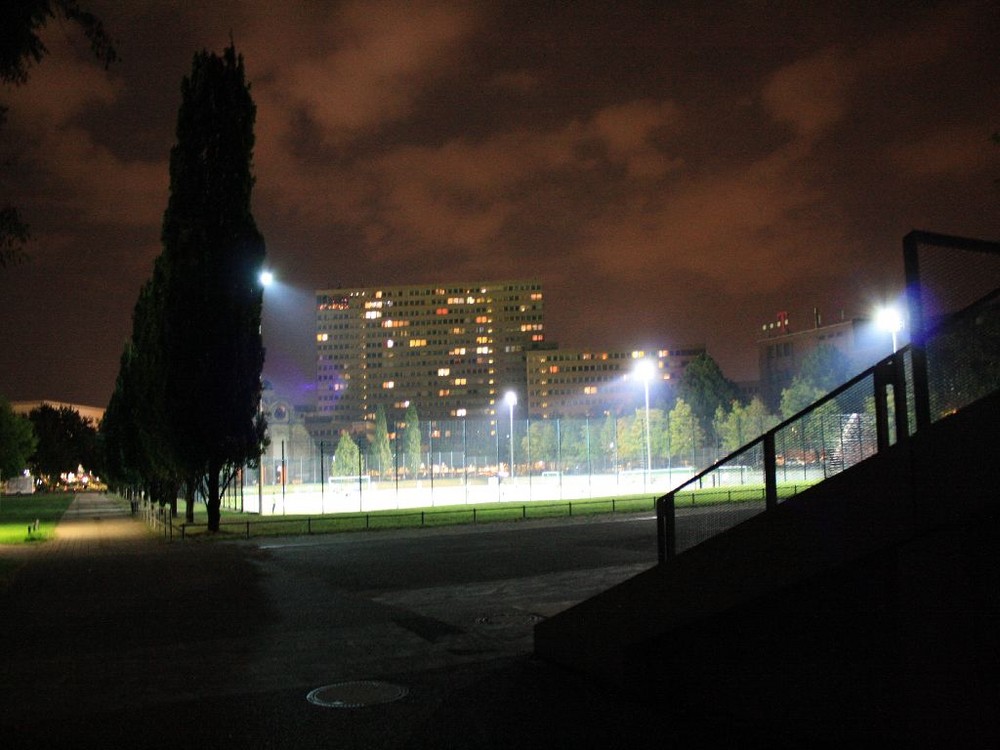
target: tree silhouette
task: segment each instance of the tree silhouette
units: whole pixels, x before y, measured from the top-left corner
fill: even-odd
[[[375,426],[372,447],[374,460],[378,468],[380,478],[393,467],[392,453],[389,440],[386,416],[384,408],[381,404],[376,407]]]
[[[718,364],[707,353],[702,353],[686,365],[678,385],[678,397],[685,401],[697,419],[703,433],[710,434],[713,429],[713,420],[717,409],[721,406],[725,409],[735,400],[739,399],[739,389],[724,376]]]
[[[32,422],[27,418],[14,412],[6,398],[0,397],[0,482],[19,474],[28,466],[29,457],[34,453],[38,443]]]
[[[245,77],[243,60],[230,45],[220,57],[203,51],[194,56],[191,75],[182,81],[182,101],[177,120],[177,140],[170,157],[170,196],[163,222],[162,234],[165,281],[163,341],[165,397],[170,406],[167,417],[174,457],[184,477],[204,484],[209,530],[218,531],[221,492],[240,466],[258,459],[264,437],[264,420],[259,408],[264,353],[260,330],[263,289],[258,277],[265,258],[265,244],[251,213],[253,130],[256,110]]]

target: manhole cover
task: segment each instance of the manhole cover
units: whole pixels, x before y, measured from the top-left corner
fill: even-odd
[[[408,689],[403,686],[377,681],[351,681],[327,685],[313,690],[306,696],[309,702],[320,706],[338,708],[356,708],[392,702],[405,697],[408,693]]]

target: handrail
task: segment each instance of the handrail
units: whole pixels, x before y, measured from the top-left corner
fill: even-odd
[[[801,424],[800,436],[807,427],[806,418],[867,382],[872,383],[865,399],[874,397],[874,418],[875,448],[869,451],[864,445],[851,451],[856,461],[885,451],[894,442],[902,442],[933,421],[926,358],[929,347],[933,350],[940,338],[946,342],[949,335],[961,335],[962,328],[986,309],[995,307],[1000,297],[999,289],[985,294],[962,310],[939,317],[922,329],[919,338],[866,369],[818,400],[657,499],[658,561],[663,563],[677,554],[675,497],[678,493],[695,486],[701,487],[705,479],[745,454],[761,453],[755,465],[762,466],[765,499],[764,512],[773,510],[778,504],[776,437]],[[826,479],[831,464],[835,472],[847,467],[842,454],[838,463],[831,463],[823,445],[823,454],[816,457]],[[855,410],[852,430],[863,434],[858,440],[863,443],[865,424],[863,413],[870,413],[867,406],[862,410]],[[922,327],[930,321],[921,321]]]

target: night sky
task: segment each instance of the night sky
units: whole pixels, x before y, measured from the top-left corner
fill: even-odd
[[[181,83],[197,49],[222,51],[232,37],[245,62],[258,110],[254,212],[280,283],[265,295],[265,376],[298,401],[308,398],[314,371],[313,292],[323,287],[535,278],[544,283],[547,338],[569,348],[628,349],[704,344],[732,379],[756,378],[756,341],[762,324],[787,310],[794,328],[808,327],[816,306],[827,322],[861,314],[901,293],[901,237],[912,228],[1000,241],[1000,148],[989,140],[1000,127],[1000,6],[994,2],[539,2],[178,2],[85,0],[116,40],[121,60],[105,72],[75,25],[54,21],[43,36],[52,54],[32,69],[28,85],[0,92],[11,113],[0,133],[0,202],[16,204],[32,228],[29,263],[0,271],[0,393],[12,400],[49,399],[104,406],[110,397],[136,297],[157,256]]]

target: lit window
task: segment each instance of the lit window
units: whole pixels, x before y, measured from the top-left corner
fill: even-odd
[[[439,368],[438,373],[437,371],[438,376],[442,376],[442,377],[450,375],[450,368]]]
[[[453,382],[455,386],[460,385],[466,385],[467,383],[467,379],[465,378],[455,378]]]
[[[426,339],[409,339],[409,346],[412,348],[424,347],[428,344]]]
[[[448,308],[437,308],[436,313],[436,315],[441,316],[447,315],[449,311],[448,312]]]
[[[593,395],[597,393],[597,387],[595,386],[588,386],[584,388],[584,393],[588,395]]]
[[[394,385],[394,381],[385,381],[382,385],[383,389],[393,389],[395,384]]]
[[[382,313],[380,311],[370,310],[365,313],[365,319],[377,319],[381,318]]]
[[[324,342],[328,341],[329,337],[329,334],[325,333],[321,333],[317,334],[317,341]]]

